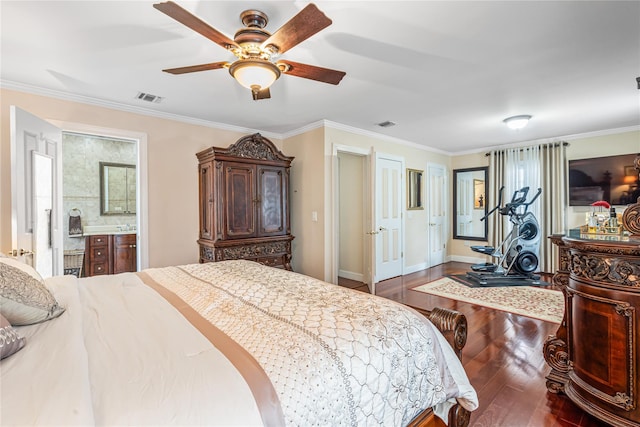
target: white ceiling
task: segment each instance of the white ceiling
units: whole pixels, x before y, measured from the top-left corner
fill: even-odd
[[[347,72],[338,87],[284,74],[271,88],[272,99],[253,101],[249,91],[237,84],[225,69],[180,75],[166,74],[162,69],[235,59],[231,53],[153,8],[152,1],[1,1],[0,81],[4,87],[67,95],[118,107],[235,126],[284,136],[308,125],[326,120],[452,153],[476,151],[487,147],[640,125],[640,94],[635,80],[640,74],[640,1],[442,1],[319,1],[315,4],[333,21],[332,25],[283,54],[281,58]],[[296,1],[175,1],[231,38],[242,25],[238,16],[244,9],[260,9],[270,17],[266,29],[273,33],[308,3]],[[523,114],[534,116],[528,127],[519,131],[510,130],[501,122],[505,117]],[[161,104],[152,104],[134,98],[139,91],[165,97]],[[384,129],[375,125],[389,119],[398,125]]]

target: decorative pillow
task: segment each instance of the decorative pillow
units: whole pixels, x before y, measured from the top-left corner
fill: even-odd
[[[42,322],[59,316],[65,309],[61,307],[46,287],[40,275],[30,266],[12,258],[0,258],[0,313],[13,325],[27,325]]]
[[[10,356],[23,348],[26,342],[25,338],[20,336],[16,330],[11,325],[7,319],[0,315],[0,360]]]

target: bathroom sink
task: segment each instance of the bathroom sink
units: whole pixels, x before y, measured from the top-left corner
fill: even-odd
[[[87,235],[110,234],[132,234],[136,233],[136,225],[127,224],[125,225],[94,225],[92,226],[88,225],[83,227],[83,235],[87,236]]]

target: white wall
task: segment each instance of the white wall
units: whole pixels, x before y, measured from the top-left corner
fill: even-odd
[[[621,133],[581,138],[569,141],[570,145],[567,148],[567,156],[569,160],[588,158],[593,158],[626,154],[640,154],[640,131],[631,131]],[[569,229],[578,227],[584,224],[586,212],[590,212],[593,208],[589,207],[569,206],[567,212]],[[619,209],[618,207],[617,212],[622,213],[625,208]]]

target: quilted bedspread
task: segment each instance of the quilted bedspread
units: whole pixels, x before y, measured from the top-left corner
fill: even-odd
[[[145,270],[146,274],[187,303],[202,316],[247,350],[266,372],[276,391],[287,426],[330,425],[360,426],[369,425],[404,425],[426,408],[450,405],[454,397],[470,411],[477,407],[477,398],[458,359],[435,327],[420,314],[402,305],[386,299],[332,285],[303,275],[268,267],[249,261],[227,261]]]

